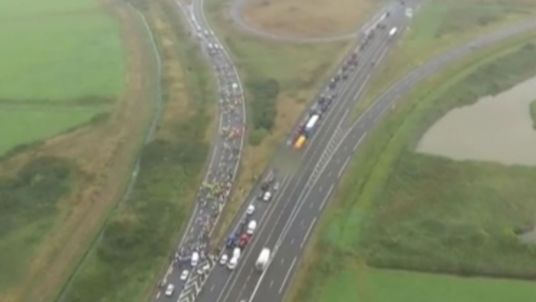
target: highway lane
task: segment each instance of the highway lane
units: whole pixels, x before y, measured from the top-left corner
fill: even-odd
[[[308,191],[305,198],[300,202],[298,213],[292,217],[288,232],[284,236],[270,265],[260,278],[262,281],[258,283],[252,296],[245,298],[239,298],[248,301],[281,301],[299,264],[301,254],[321,214],[335,187],[358,148],[367,135],[390,109],[419,82],[479,48],[486,47],[510,36],[524,31],[536,29],[536,22],[527,22],[481,38],[461,47],[448,52],[413,71],[386,91],[345,133],[343,138],[318,180]]]
[[[293,211],[292,206],[299,203],[294,201],[301,200],[308,185],[316,176],[315,172],[320,170],[321,159],[324,154],[324,149],[338,136],[333,134],[340,133],[340,124],[348,112],[348,102],[354,100],[356,94],[360,93],[368,78],[373,67],[372,64],[361,63],[353,76],[342,86],[346,87],[340,91],[341,96],[337,101],[337,106],[327,113],[327,117],[322,118],[323,124],[310,142],[311,148],[306,149],[304,154],[288,154],[292,160],[283,160],[284,165],[290,162],[299,162],[298,172],[292,178],[291,182],[273,202],[273,206],[268,209],[263,208],[259,218],[254,218],[261,220],[260,229],[255,236],[251,245],[246,248],[236,272],[230,273],[223,267],[216,268],[209,278],[198,300],[203,301],[237,301],[239,296],[248,295],[247,291],[255,289],[256,276],[251,270],[256,257],[263,246],[257,238],[268,238],[269,244],[273,246],[281,233],[286,230],[285,223]],[[392,42],[388,39],[386,32],[379,31],[364,50],[359,53],[359,62],[379,62],[384,55],[387,48]],[[394,14],[390,19],[395,24],[405,20],[398,9],[399,14]],[[275,221],[266,224],[265,220],[271,220],[275,217]],[[285,174],[285,180],[289,176]]]
[[[209,258],[208,242],[212,231],[222,210],[230,195],[233,183],[237,173],[243,148],[246,119],[243,91],[238,73],[228,53],[214,34],[200,9],[195,5],[189,6],[177,1],[177,7],[185,17],[184,20],[190,28],[194,36],[201,43],[201,48],[215,75],[218,89],[217,99],[219,111],[217,132],[214,137],[210,160],[206,169],[204,181],[197,194],[193,213],[179,245],[162,281],[161,286],[156,294],[156,301],[163,301],[170,298],[162,294],[169,283],[175,286],[175,291],[171,297],[178,297],[185,285],[187,280],[181,280],[180,275],[181,271],[189,270],[189,279],[195,279],[197,267],[191,265],[191,258],[194,251],[200,254],[199,266],[204,266]]]

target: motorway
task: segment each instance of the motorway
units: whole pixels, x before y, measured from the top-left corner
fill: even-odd
[[[187,227],[156,293],[155,301],[163,301],[170,298],[162,294],[168,285],[172,284],[175,289],[171,298],[178,297],[183,290],[187,280],[181,280],[180,273],[186,269],[189,273],[189,280],[195,280],[196,267],[201,267],[210,261],[208,246],[210,236],[225,205],[229,199],[233,184],[237,174],[243,147],[246,121],[245,101],[242,87],[238,73],[229,55],[210,27],[204,15],[202,7],[202,1],[195,1],[190,6],[176,0],[177,8],[183,14],[192,34],[201,45],[202,50],[214,72],[218,89],[217,99],[219,111],[217,132],[213,141],[211,158],[207,167],[204,180],[196,196],[195,207]],[[194,252],[200,256],[199,264],[194,268],[191,264],[191,258]]]
[[[398,101],[422,80],[434,74],[474,51],[491,45],[511,36],[529,30],[536,30],[536,21],[518,24],[514,26],[474,40],[467,44],[447,52],[414,70],[392,86],[364,113],[354,122],[344,115],[349,109],[348,105],[357,99],[372,69],[371,64],[366,64],[350,81],[358,85],[349,85],[339,100],[342,106],[333,108],[329,116],[323,119],[323,124],[301,158],[290,153],[290,161],[283,159],[283,166],[273,168],[282,170],[292,162],[299,162],[297,171],[293,173],[280,173],[282,188],[271,203],[258,205],[253,218],[260,222],[260,227],[255,234],[252,242],[246,248],[235,271],[229,271],[225,266],[216,266],[208,277],[196,301],[226,301],[230,302],[255,301],[282,301],[285,293],[299,264],[301,254],[314,227],[339,180],[359,146],[385,113],[395,106]],[[368,46],[369,52],[364,51],[361,55],[372,62],[376,62],[374,54],[382,53],[381,49],[389,44],[385,36],[377,35],[377,40]],[[273,253],[270,265],[261,273],[254,269],[255,260],[264,246],[272,249]],[[400,25],[405,22],[394,14],[389,25]]]
[[[339,145],[344,139],[343,124],[348,118],[349,111],[367,83],[377,63],[381,61],[397,37],[388,35],[389,28],[396,27],[401,31],[408,24],[408,19],[405,15],[406,6],[394,1],[386,8],[391,15],[382,22],[386,29],[374,29],[374,35],[366,35],[351,53],[357,55],[358,66],[347,74],[347,80],[339,80],[337,86],[328,85],[320,94],[334,96],[331,107],[323,116],[316,132],[302,152],[296,152],[287,145],[278,154],[268,169],[276,172],[280,188],[270,203],[257,202],[258,186],[251,193],[249,199],[256,207],[255,213],[246,219],[258,221],[259,226],[251,243],[246,247],[235,271],[230,271],[224,266],[216,266],[208,276],[196,301],[248,301],[258,298],[267,301],[281,300],[292,271],[296,268],[297,257],[325,205],[326,200],[332,192],[336,181],[350,160],[341,163],[343,167],[336,171],[330,166],[328,172],[324,173],[334,157]],[[264,246],[270,248],[275,256],[269,268],[261,275],[254,268],[255,260]],[[246,218],[245,212],[238,220],[232,233],[236,233]],[[364,133],[351,148],[355,150],[364,137]],[[269,280],[265,287],[263,280]],[[313,201],[320,198],[319,203]]]

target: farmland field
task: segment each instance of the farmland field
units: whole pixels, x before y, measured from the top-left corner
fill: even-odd
[[[0,41],[3,41],[0,56],[0,114],[20,117],[24,120],[32,122],[22,125],[13,124],[13,119],[0,119],[1,137],[8,137],[0,147],[0,154],[18,145],[32,142],[50,137],[88,121],[93,115],[104,112],[102,107],[75,113],[43,109],[28,110],[24,108],[17,110],[16,102],[33,103],[39,108],[48,103],[59,102],[74,102],[81,98],[108,98],[110,103],[120,95],[123,85],[123,60],[118,28],[111,17],[93,0],[53,0],[49,1],[7,0],[0,2]],[[9,112],[2,107],[9,102]],[[16,130],[11,136],[6,129]]]
[[[475,275],[532,280],[536,274],[536,267],[533,260],[536,255],[536,247],[523,242],[519,236],[532,230],[535,223],[536,203],[536,192],[531,184],[536,176],[536,168],[516,165],[512,166],[480,161],[453,161],[448,159],[414,153],[414,148],[421,135],[440,117],[453,108],[474,103],[482,96],[499,93],[535,75],[536,62],[531,59],[536,55],[535,44],[517,39],[503,43],[501,47],[492,47],[493,52],[484,50],[422,84],[369,136],[345,180],[333,206],[314,237],[314,243],[308,252],[292,293],[293,301],[353,301],[357,295],[365,301],[495,301],[522,301],[535,294],[533,281],[523,281],[492,279],[475,279]],[[371,267],[457,275],[462,277],[451,277],[378,270]],[[387,292],[377,292],[382,285],[389,285]],[[489,292],[473,291],[480,287],[489,287]],[[341,275],[341,270],[350,271]]]
[[[367,0],[337,0],[336,5],[331,1],[327,0],[255,0],[253,1],[247,1],[243,12],[245,21],[255,27],[257,27],[272,33],[304,37],[315,36],[327,36],[337,34],[353,32],[358,26],[376,6],[375,1]]]

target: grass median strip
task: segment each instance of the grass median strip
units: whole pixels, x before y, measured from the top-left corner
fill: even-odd
[[[350,175],[344,179],[334,207],[329,209],[311,248],[308,252],[290,298],[294,301],[352,301],[357,297],[372,301],[419,301],[423,296],[417,286],[398,290],[392,286],[392,295],[379,293],[378,283],[385,282],[374,277],[375,271],[396,282],[412,279],[424,283],[428,275],[408,273],[406,277],[382,270],[371,270],[371,266],[468,275],[480,275],[501,277],[532,278],[536,272],[536,267],[532,263],[536,249],[520,241],[517,235],[533,226],[536,204],[532,196],[536,194],[529,184],[536,176],[535,168],[479,162],[456,162],[445,159],[413,153],[413,147],[423,132],[439,117],[454,107],[470,104],[480,97],[507,89],[519,82],[534,75],[536,50],[533,44],[514,40],[490,53],[485,51],[486,57],[474,59],[429,79],[416,90],[371,134],[352,165]],[[531,287],[514,281],[505,281],[493,289],[497,297],[528,299],[536,293]],[[470,301],[474,294],[467,293],[467,279],[430,276],[452,281],[451,293],[444,301]],[[430,286],[427,295],[441,295],[446,286],[432,289],[441,282],[427,280]],[[483,278],[482,282],[492,286],[495,281]]]

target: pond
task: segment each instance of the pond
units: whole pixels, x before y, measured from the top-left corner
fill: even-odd
[[[533,123],[530,113],[530,105],[536,98],[536,77],[535,77],[495,96],[488,96],[482,98],[472,105],[456,108],[450,111],[440,119],[426,132],[417,145],[416,151],[418,152],[443,156],[456,160],[492,161],[510,165],[514,164],[536,166],[536,132],[533,128]]]

